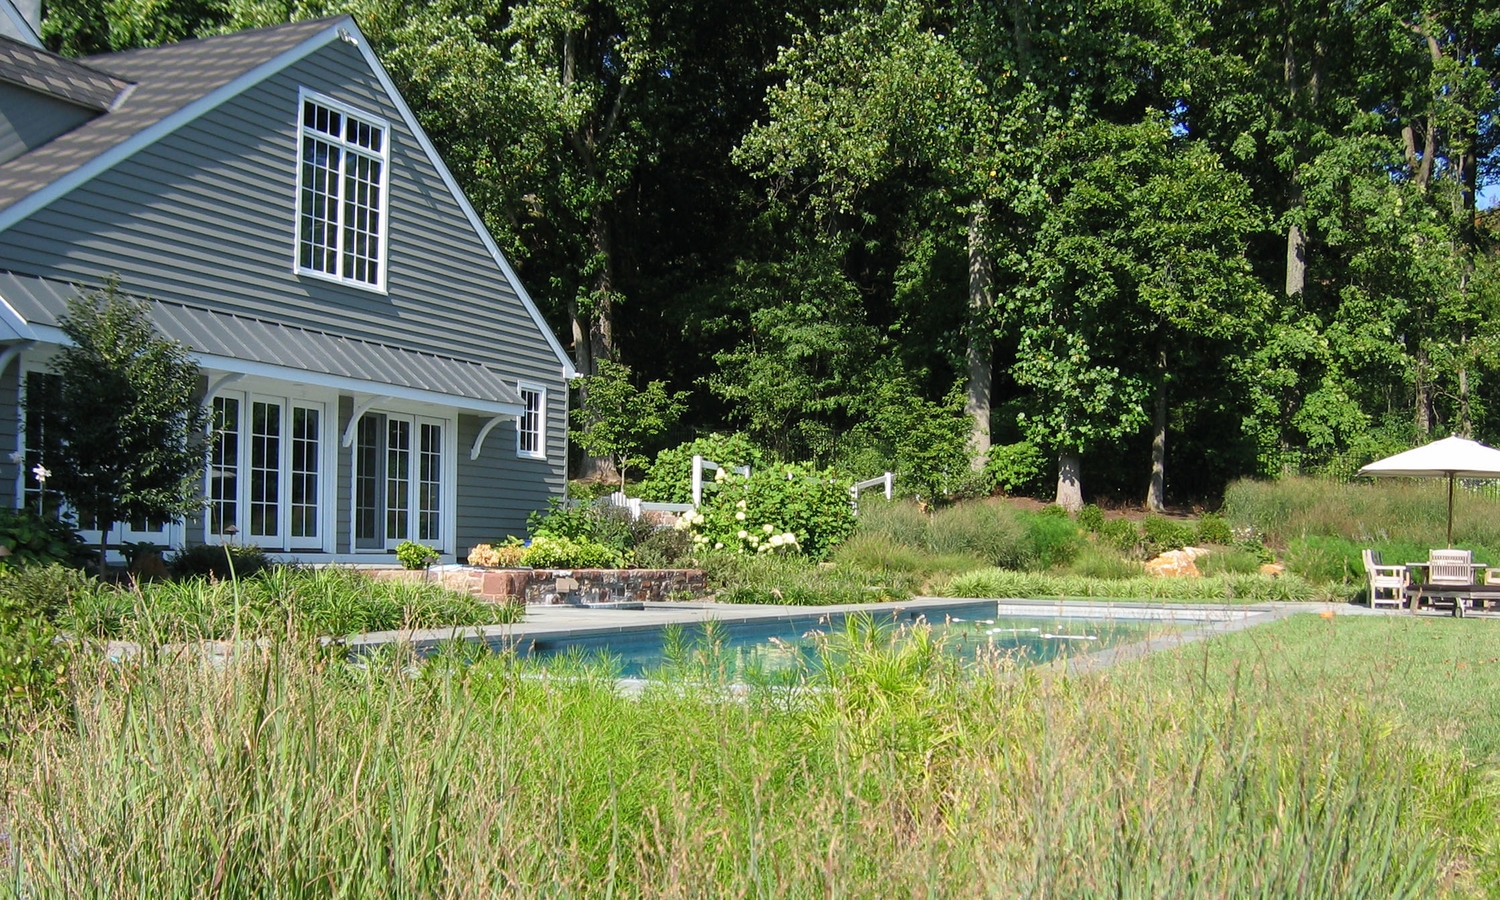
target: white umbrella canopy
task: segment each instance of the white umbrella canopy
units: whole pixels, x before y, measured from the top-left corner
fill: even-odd
[[[1360,469],[1358,474],[1367,476],[1446,477],[1448,481],[1448,510],[1447,537],[1450,547],[1452,543],[1453,486],[1455,478],[1500,479],[1500,450],[1469,439],[1452,436],[1374,462]]]

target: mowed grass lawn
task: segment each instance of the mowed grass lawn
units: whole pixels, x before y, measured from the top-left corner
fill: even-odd
[[[1424,739],[1458,744],[1473,763],[1500,768],[1500,620],[1397,615],[1387,617],[1301,614],[1276,622],[1149,657],[1129,668],[1141,670],[1160,689],[1173,692],[1253,690],[1278,696],[1359,703],[1392,715]]]

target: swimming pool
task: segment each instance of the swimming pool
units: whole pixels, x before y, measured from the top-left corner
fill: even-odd
[[[845,631],[848,617],[860,611],[813,611],[740,621],[710,621],[687,625],[536,636],[513,649],[544,663],[559,658],[607,661],[621,678],[641,678],[684,660],[711,665],[736,678],[783,678],[816,669],[828,636]],[[1113,610],[1082,610],[1084,615],[1059,614],[989,601],[918,609],[877,609],[866,614],[881,628],[899,635],[917,626],[930,627],[935,640],[969,666],[981,659],[1007,658],[1024,667],[1173,636],[1206,623],[1204,619],[1185,615],[1159,616],[1121,614]]]

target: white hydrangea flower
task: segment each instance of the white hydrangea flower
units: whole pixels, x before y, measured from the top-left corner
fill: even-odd
[[[761,529],[768,535],[774,533],[774,527],[769,524],[764,524]]]
[[[745,530],[742,529],[737,532],[737,537],[741,540],[745,540],[748,536],[749,533]]]
[[[747,509],[747,501],[743,500],[738,501],[736,505],[738,509],[743,510]]]
[[[742,511],[736,512],[734,517],[736,521],[745,521],[746,517],[746,513]]]

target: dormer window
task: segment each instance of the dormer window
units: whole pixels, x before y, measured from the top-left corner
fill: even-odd
[[[301,93],[297,272],[383,290],[385,285],[386,215],[386,188],[389,153],[386,124],[381,120],[306,91]]]

